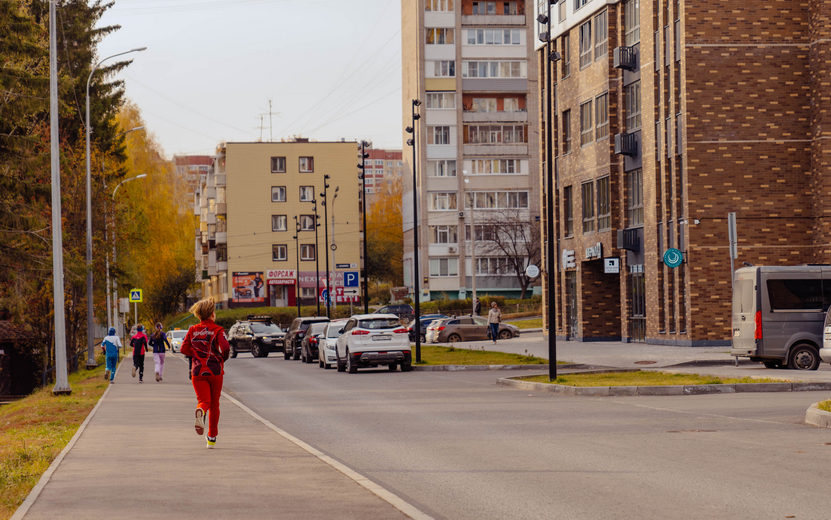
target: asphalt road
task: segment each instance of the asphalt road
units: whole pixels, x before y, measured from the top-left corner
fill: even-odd
[[[365,475],[437,518],[464,519],[746,519],[777,518],[822,519],[831,517],[827,501],[827,484],[831,478],[831,432],[802,424],[805,410],[812,402],[828,398],[827,393],[720,394],[699,396],[602,398],[570,397],[522,391],[495,385],[498,372],[410,372],[364,371],[351,375],[283,359],[280,354],[259,360],[245,353],[227,363],[225,389],[273,423]],[[291,480],[268,485],[291,486]]]

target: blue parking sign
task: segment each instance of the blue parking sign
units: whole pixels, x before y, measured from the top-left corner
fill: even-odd
[[[359,287],[359,272],[344,272],[344,287]]]

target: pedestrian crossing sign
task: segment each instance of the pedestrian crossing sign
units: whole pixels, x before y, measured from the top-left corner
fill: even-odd
[[[135,288],[130,290],[130,294],[129,301],[132,303],[140,303],[143,301],[142,296],[142,290],[140,289],[135,289]]]

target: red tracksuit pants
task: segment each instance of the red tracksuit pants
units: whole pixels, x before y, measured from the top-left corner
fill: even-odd
[[[216,437],[218,432],[218,423],[220,415],[220,407],[219,405],[223,382],[223,375],[211,376],[192,376],[192,382],[196,395],[198,403],[197,407],[201,409],[205,412],[209,412],[208,418],[209,422],[208,433],[208,437]]]

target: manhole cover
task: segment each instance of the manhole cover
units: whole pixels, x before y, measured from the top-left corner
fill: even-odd
[[[637,361],[633,364],[642,365],[647,365],[654,364],[657,362],[653,360],[640,360],[642,361]]]

